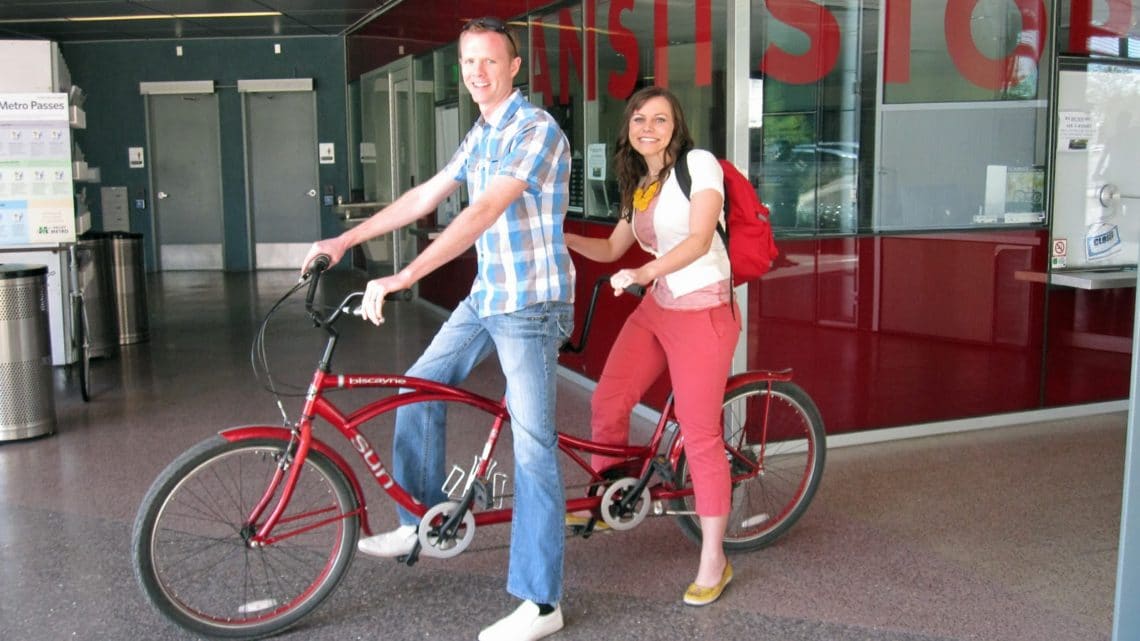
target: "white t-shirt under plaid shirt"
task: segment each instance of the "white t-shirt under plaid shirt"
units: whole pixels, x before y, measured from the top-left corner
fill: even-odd
[[[517,89],[504,104],[488,117],[477,120],[446,167],[447,174],[457,181],[466,181],[471,200],[477,200],[495,176],[510,176],[526,183],[525,190],[477,240],[478,270],[471,294],[481,317],[516,311],[533,304],[551,301],[573,302],[575,270],[564,240],[563,229],[569,198],[570,151],[568,141],[559,126],[547,112],[530,104]]]

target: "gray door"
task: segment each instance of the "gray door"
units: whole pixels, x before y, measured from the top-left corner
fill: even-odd
[[[148,138],[151,167],[154,236],[157,240],[156,255],[161,270],[207,269],[220,271],[223,267],[223,237],[220,162],[219,112],[217,94],[147,95]]]
[[[320,238],[320,214],[315,107],[315,95],[313,91],[257,92],[242,93],[245,107],[245,136],[247,171],[247,194],[252,232],[254,264],[257,269],[297,269],[312,242]]]

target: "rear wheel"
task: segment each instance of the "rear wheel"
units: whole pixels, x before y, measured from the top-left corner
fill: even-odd
[[[146,597],[163,614],[181,626],[200,634],[222,637],[256,637],[275,633],[297,622],[321,603],[340,581],[354,554],[359,526],[356,498],[339,467],[314,449],[309,452],[290,501],[272,535],[281,539],[265,546],[253,546],[247,541],[259,525],[246,522],[267,488],[289,443],[273,439],[253,439],[231,442],[215,436],[181,455],[159,476],[145,496],[134,525],[132,537],[134,572]],[[269,515],[281,491],[279,487],[263,518]]]
[[[724,549],[738,551],[759,549],[772,543],[785,533],[799,519],[810,504],[822,476],[826,451],[824,426],[817,408],[806,392],[792,382],[776,381],[770,387],[767,381],[748,383],[727,391],[722,410],[723,427],[733,482],[732,505],[724,541]],[[702,539],[699,518],[695,513],[695,500],[691,496],[674,501],[672,507],[678,513],[678,523],[687,536],[698,542]],[[682,454],[675,469],[675,481],[679,487],[692,486],[686,457]],[[763,423],[767,411],[767,430]]]

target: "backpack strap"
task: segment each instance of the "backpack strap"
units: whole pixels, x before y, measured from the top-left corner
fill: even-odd
[[[674,168],[678,183],[686,199],[691,200],[691,175],[687,165],[687,152],[679,157],[675,163]],[[728,247],[728,232],[718,219],[717,230],[727,253]],[[728,204],[726,198],[723,207],[727,214]]]
[[[677,175],[677,179],[681,189],[686,199],[691,199],[691,175],[687,166],[687,152],[679,157],[675,163],[675,170]]]

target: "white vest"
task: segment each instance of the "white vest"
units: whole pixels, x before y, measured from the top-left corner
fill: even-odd
[[[690,201],[685,196],[679,185],[674,168],[663,185],[657,201],[653,218],[653,225],[658,247],[656,252],[637,239],[640,247],[659,258],[687,238],[690,232]],[[720,281],[730,279],[731,270],[727,252],[719,234],[714,232],[713,239],[707,253],[681,269],[663,276],[673,296],[679,297]],[[724,196],[723,181],[723,171],[714,155],[705,150],[695,149],[688,153],[687,162],[691,179],[691,196],[705,189],[713,189]],[[719,215],[720,221],[724,225],[723,208]]]

